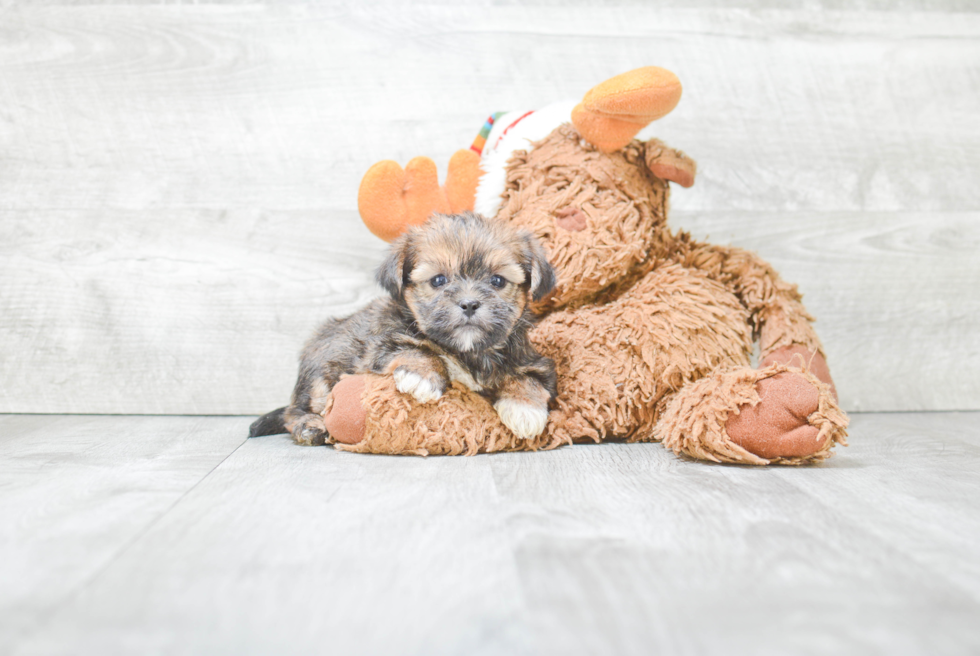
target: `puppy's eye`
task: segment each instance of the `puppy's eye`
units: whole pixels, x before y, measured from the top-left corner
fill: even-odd
[[[447,280],[446,276],[442,274],[438,274],[430,280],[430,284],[434,287],[440,287],[446,284]]]
[[[506,284],[506,280],[502,276],[498,275],[493,275],[490,279],[490,284],[497,288],[503,288]]]

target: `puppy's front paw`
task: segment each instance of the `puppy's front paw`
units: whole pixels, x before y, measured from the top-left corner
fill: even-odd
[[[548,411],[546,406],[533,404],[505,397],[500,399],[493,405],[501,420],[518,438],[527,440],[536,437],[544,431],[548,418]]]
[[[421,375],[404,366],[400,366],[393,373],[397,388],[401,393],[411,394],[419,403],[427,403],[435,401],[442,397],[446,387],[446,381],[436,374]]]

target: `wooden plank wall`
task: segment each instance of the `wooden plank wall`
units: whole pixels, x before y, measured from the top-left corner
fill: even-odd
[[[976,4],[951,0],[891,3],[800,2],[798,9],[770,9],[768,2],[630,4],[584,0],[570,5],[278,4],[2,3],[0,20],[0,412],[248,414],[284,404],[292,384],[297,350],[322,318],[353,310],[377,292],[370,275],[385,246],[362,227],[355,211],[358,180],[372,162],[428,154],[443,166],[454,149],[468,145],[488,113],[577,97],[606,77],[649,63],[674,69],[686,87],[676,112],[646,129],[699,160],[699,180],[693,189],[675,191],[673,224],[718,241],[755,248],[802,288],[825,342],[845,407],[853,411],[980,409],[980,18]]]

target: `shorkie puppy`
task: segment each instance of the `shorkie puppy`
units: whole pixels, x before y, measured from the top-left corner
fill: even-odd
[[[470,212],[456,215],[435,215],[421,227],[414,227],[395,241],[377,273],[377,281],[389,293],[348,318],[328,320],[302,350],[299,374],[290,405],[264,415],[250,426],[250,437],[289,431],[297,443],[319,445],[327,438],[322,417],[328,394],[343,374],[377,373],[393,375],[398,390],[425,404],[439,399],[453,379],[490,400],[504,424],[520,438],[529,439],[544,431],[550,402],[556,395],[555,363],[535,351],[528,338],[533,316],[527,308],[528,299],[541,300],[556,284],[555,273],[538,242],[528,233]]]

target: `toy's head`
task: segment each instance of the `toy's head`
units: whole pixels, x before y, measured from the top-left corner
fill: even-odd
[[[669,180],[685,186],[693,185],[694,165],[690,159],[655,140],[644,143],[632,139],[642,127],[670,112],[681,98],[680,82],[672,72],[656,67],[644,67],[614,77],[591,89],[580,102],[556,103],[536,111],[494,114],[470,151],[458,151],[450,162],[445,187],[439,187],[434,163],[426,158],[414,158],[404,170],[394,161],[379,162],[366,173],[359,190],[358,205],[366,225],[383,239],[392,240],[412,225],[423,225],[433,213],[459,212],[467,208],[531,231],[542,242],[559,274],[560,286],[536,308],[549,309],[602,300],[602,294],[627,284],[649,266],[656,241],[663,238]]]
[[[596,300],[605,291],[618,285],[647,263],[656,241],[662,238],[669,192],[667,181],[654,174],[648,164],[647,150],[659,148],[659,142],[648,144],[634,141],[618,151],[606,154],[582,139],[575,127],[566,124],[558,128],[531,149],[515,153],[508,167],[507,181],[498,217],[531,231],[546,249],[550,260],[558,272],[559,284],[539,309],[552,309]]]

